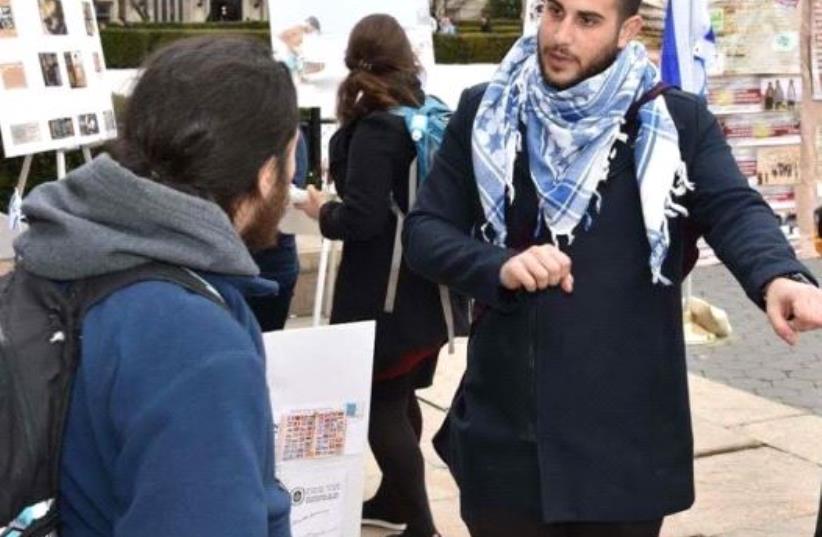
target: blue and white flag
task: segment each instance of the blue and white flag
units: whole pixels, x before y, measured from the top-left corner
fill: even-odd
[[[715,35],[712,28],[708,6],[708,0],[669,0],[667,7],[662,52],[661,68],[663,80],[669,84],[699,95],[705,95],[707,88],[707,72],[716,55]]]

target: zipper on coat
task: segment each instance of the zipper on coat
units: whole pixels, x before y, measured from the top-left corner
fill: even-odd
[[[536,372],[537,334],[537,313],[539,305],[539,296],[533,297],[530,305],[529,318],[529,346],[528,367],[530,376],[529,383],[528,409],[531,414],[528,418],[528,435],[530,439],[537,439],[537,424],[538,416],[536,382],[537,384]]]

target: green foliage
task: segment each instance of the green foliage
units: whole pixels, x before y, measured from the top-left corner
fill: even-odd
[[[516,19],[521,16],[522,8],[522,0],[488,0],[487,5],[487,9],[491,17],[496,17],[512,19]]]
[[[437,63],[446,64],[487,63],[499,63],[521,34],[471,33],[463,33],[455,36],[441,35],[434,35],[434,42],[435,54]]]
[[[270,43],[270,35],[268,30],[260,30],[239,28],[235,29],[222,25],[213,29],[201,28],[189,29],[151,28],[147,26],[140,28],[115,28],[111,27],[101,30],[101,39],[108,68],[131,68],[138,67],[151,53],[164,45],[180,39],[205,36],[235,35],[254,37]]]

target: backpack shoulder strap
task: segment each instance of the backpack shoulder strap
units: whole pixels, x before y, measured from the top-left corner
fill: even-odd
[[[143,281],[163,281],[176,284],[211,301],[220,306],[227,309],[227,305],[216,289],[203,279],[191,271],[182,267],[156,262],[151,262],[133,268],[81,280],[72,285],[72,295],[75,301],[78,318],[82,318],[95,305],[113,293],[132,284]]]
[[[654,100],[673,88],[674,87],[664,82],[660,82],[644,94],[630,106],[625,116],[625,132],[632,141],[638,134],[640,125],[639,120],[639,112],[642,106]]]

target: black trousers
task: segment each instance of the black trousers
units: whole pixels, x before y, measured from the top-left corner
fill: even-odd
[[[425,481],[425,465],[419,443],[422,432],[422,414],[414,389],[431,384],[436,363],[435,358],[431,358],[411,372],[399,378],[375,383],[372,387],[371,412],[368,437],[370,446],[382,473],[382,478],[378,491],[363,507],[385,515],[387,519],[407,523],[407,529],[403,536],[422,537],[431,537],[436,531],[428,499]]]
[[[492,513],[466,521],[471,537],[632,537],[658,537],[662,524],[662,520],[635,522],[601,523],[572,523],[544,524],[511,514]]]

